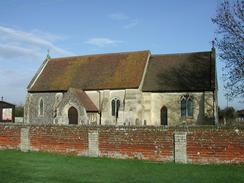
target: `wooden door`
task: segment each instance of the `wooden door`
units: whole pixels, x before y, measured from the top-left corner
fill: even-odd
[[[167,107],[163,106],[161,109],[161,125],[168,125],[167,109]]]
[[[77,112],[76,108],[72,107],[70,107],[68,111],[68,114],[69,124],[78,124],[78,110]]]

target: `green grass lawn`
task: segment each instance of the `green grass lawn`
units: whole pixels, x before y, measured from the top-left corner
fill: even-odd
[[[234,182],[232,183],[244,182],[244,165],[192,165],[190,164],[186,165],[170,163],[160,163],[136,160],[118,160],[103,158],[91,158],[59,155],[44,153],[37,153],[31,152],[25,153],[17,151],[0,151],[0,183],[11,183],[15,182],[22,183],[54,183],[61,182],[65,183],[92,182],[103,182],[107,183],[112,182],[136,182],[140,183],[147,182],[183,183],[200,183],[204,182],[209,183],[227,183]]]

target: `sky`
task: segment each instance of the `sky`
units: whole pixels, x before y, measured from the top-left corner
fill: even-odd
[[[66,56],[141,50],[149,50],[154,54],[160,54],[203,51],[211,51],[211,42],[216,35],[216,26],[212,23],[211,18],[215,16],[217,6],[220,4],[221,0],[34,0],[0,0],[0,96],[3,96],[6,101],[14,103],[18,105],[25,103],[25,98],[27,93],[26,88],[28,84],[46,57],[48,48],[52,58]],[[223,85],[222,70],[222,62],[217,58],[217,69],[219,88],[219,104],[221,108],[226,107],[227,101],[223,94],[225,90]],[[244,109],[244,104],[236,100],[229,102],[229,106],[233,106],[237,109]]]

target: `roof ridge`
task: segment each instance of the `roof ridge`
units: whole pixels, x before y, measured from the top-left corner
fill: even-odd
[[[107,55],[123,54],[133,53],[144,52],[149,52],[150,54],[150,50],[140,50],[136,51],[128,51],[122,52],[124,51],[120,52],[104,53],[94,54],[80,55],[74,56],[60,57],[54,58],[50,58],[49,61],[63,59],[79,58],[82,57],[98,56]]]
[[[11,105],[16,106],[15,104],[4,101],[0,101],[2,103],[3,103]]]
[[[160,56],[175,55],[182,55],[195,54],[206,53],[210,53],[213,51],[197,51],[195,52],[185,52],[173,53],[159,54],[153,54],[150,56]]]

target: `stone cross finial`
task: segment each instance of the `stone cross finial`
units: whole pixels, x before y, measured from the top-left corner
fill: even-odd
[[[49,59],[51,58],[50,53],[50,49],[47,50],[47,54],[46,58]]]

